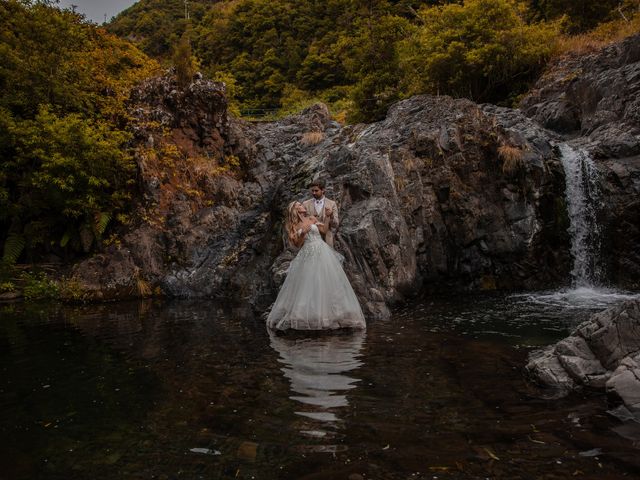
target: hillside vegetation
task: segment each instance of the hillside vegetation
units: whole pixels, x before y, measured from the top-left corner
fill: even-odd
[[[391,102],[419,93],[444,94],[509,105],[530,88],[552,57],[571,51],[584,52],[638,31],[640,0],[587,0],[580,2],[564,0],[481,0],[451,1],[419,0],[254,0],[190,1],[168,0],[141,0],[101,28],[71,10],[60,9],[54,1],[8,0],[0,3],[0,242],[3,263],[66,259],[101,248],[119,224],[127,223],[134,201],[139,197],[131,120],[125,106],[132,86],[159,72],[161,67],[176,66],[178,89],[188,85],[195,68],[225,83],[233,112],[246,115],[287,114],[319,100],[326,102],[337,120],[351,122],[376,120],[384,116]]]
[[[100,241],[109,225],[118,220],[124,220],[135,190],[136,167],[128,145],[130,137],[125,103],[130,87],[158,70],[158,65],[132,44],[84,22],[82,17],[68,10],[60,11],[45,3],[7,1],[0,3],[0,55],[3,60],[0,66],[0,238],[5,262],[13,262],[22,257],[27,259],[35,252],[56,252],[61,258],[74,251],[87,252]]]
[[[448,94],[467,97],[479,102],[511,104],[532,84],[559,46],[559,40],[570,34],[582,33],[605,21],[631,19],[638,10],[638,0],[586,0],[579,2],[564,0],[468,0],[464,1],[410,0],[338,0],[316,1],[280,0],[238,0],[211,2],[190,2],[190,20],[186,19],[183,1],[143,0],[119,15],[108,27],[113,32],[137,42],[148,54],[168,59],[172,48],[189,25],[194,54],[204,72],[227,83],[240,111],[246,114],[293,111],[320,99],[349,121],[369,121],[381,118],[391,102],[418,93]]]

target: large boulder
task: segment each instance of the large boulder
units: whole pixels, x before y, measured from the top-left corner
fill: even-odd
[[[449,289],[537,288],[560,284],[569,272],[568,242],[562,199],[564,185],[560,164],[545,132],[520,114],[482,108],[468,100],[419,95],[393,105],[384,121],[345,127],[332,120],[326,105],[318,104],[277,122],[247,123],[227,115],[223,84],[199,80],[182,92],[167,76],[147,81],[132,94],[131,111],[136,120],[136,146],[143,196],[129,228],[101,254],[76,266],[75,276],[95,297],[114,298],[159,290],[167,295],[216,297],[245,302],[262,312],[271,304],[294,252],[283,239],[281,227],[287,202],[307,197],[307,183],[316,178],[327,180],[329,197],[339,202],[341,222],[335,247],[345,256],[345,268],[369,316],[388,316],[388,305],[419,292],[422,288]]]
[[[531,353],[526,368],[527,373],[538,383],[549,388],[558,396],[564,396],[577,387],[585,387],[607,391],[617,400],[621,401],[625,409],[640,422],[640,300],[629,300],[621,304],[594,315],[587,321],[578,326],[570,336],[554,345]]]

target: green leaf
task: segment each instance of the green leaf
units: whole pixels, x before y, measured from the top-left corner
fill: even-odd
[[[63,236],[60,241],[60,247],[64,248],[67,244],[71,238],[72,234],[70,230],[67,230]]]
[[[16,263],[25,247],[26,243],[24,237],[20,234],[11,233],[5,241],[4,248],[3,257],[3,261],[9,264],[13,264]]]
[[[101,237],[105,231],[112,217],[111,213],[106,212],[96,213],[94,228],[97,239]]]

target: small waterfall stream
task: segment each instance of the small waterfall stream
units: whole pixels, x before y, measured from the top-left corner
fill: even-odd
[[[588,287],[598,287],[603,281],[600,260],[601,236],[600,227],[597,220],[598,209],[601,205],[598,182],[599,174],[594,161],[586,151],[572,148],[569,144],[564,143],[559,145],[561,160],[565,173],[565,180],[566,184],[565,195],[570,223],[569,232],[571,236],[571,253],[573,260],[573,267],[571,272],[573,288]]]
[[[630,292],[624,292],[605,287],[606,281],[601,257],[602,233],[597,214],[602,205],[599,187],[599,173],[594,161],[586,151],[572,147],[565,143],[558,145],[565,174],[565,196],[569,221],[569,231],[571,239],[571,254],[573,261],[571,273],[571,287],[557,291],[532,294],[514,295],[534,303],[549,306],[560,306],[571,309],[587,308],[597,310],[629,298],[636,298],[637,294]]]

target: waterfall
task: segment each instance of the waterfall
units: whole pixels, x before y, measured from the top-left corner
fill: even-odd
[[[571,272],[573,287],[594,287],[602,284],[602,271],[599,257],[601,245],[600,227],[597,221],[598,209],[601,203],[599,193],[598,179],[599,175],[594,161],[586,151],[579,149],[575,149],[564,143],[559,145],[561,160],[564,169],[566,186],[565,195],[570,225],[568,230],[571,237],[571,253],[573,260],[573,267]]]
[[[604,287],[604,278],[600,255],[601,251],[601,229],[597,217],[603,203],[601,199],[599,187],[599,173],[593,160],[586,151],[574,148],[566,144],[558,144],[565,175],[565,194],[569,223],[568,231],[571,238],[571,253],[573,260],[573,266],[571,271],[572,283],[571,287],[560,290],[514,295],[526,303],[541,304],[546,308],[560,306],[567,309],[586,308],[596,311],[628,299],[639,298],[638,294]]]

